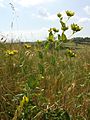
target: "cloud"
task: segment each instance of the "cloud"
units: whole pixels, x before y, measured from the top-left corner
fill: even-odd
[[[48,20],[54,21],[58,19],[56,14],[51,14],[53,15],[49,15],[47,19]]]
[[[44,14],[44,16],[40,14],[38,14],[37,17],[40,18],[44,19],[45,20],[56,21],[58,19],[56,14],[50,14],[46,16]],[[36,16],[36,15],[35,14],[35,16]]]
[[[90,18],[84,17],[82,18],[80,18],[78,22],[79,23],[85,23],[90,22]]]
[[[83,17],[85,16],[81,17],[77,15],[73,17],[73,21],[75,21],[75,23],[80,24],[82,24],[90,22],[90,17]]]
[[[14,0],[14,2],[24,7],[34,6],[37,5],[44,4],[49,2],[53,2],[55,0]]]
[[[0,1],[0,7],[4,7],[4,3],[3,2],[5,1],[1,0]]]
[[[38,11],[38,13],[31,14],[33,15],[31,16],[35,17],[46,20],[54,21],[58,19],[57,16],[57,14],[52,14],[47,11],[48,10],[44,8],[40,8]]]
[[[46,18],[50,15],[48,11],[44,8],[40,8],[38,12],[38,15],[41,17]]]
[[[52,14],[47,11],[48,10],[44,8],[40,8],[38,12],[38,14],[32,14],[35,16],[39,18],[41,18],[47,20],[54,21],[58,20],[57,13],[59,12]],[[60,12],[62,15],[64,20],[68,19],[67,18],[66,12],[64,10]]]
[[[86,5],[88,6],[85,6],[84,10],[89,16],[90,14],[90,6]]]

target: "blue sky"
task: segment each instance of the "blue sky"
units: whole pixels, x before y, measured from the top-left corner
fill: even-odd
[[[65,19],[66,18],[65,13],[66,10],[71,10],[75,12],[75,16],[71,18],[70,23],[76,22],[77,23],[81,26],[83,26],[83,30],[80,32],[76,33],[75,37],[76,36],[86,37],[90,37],[90,0],[0,0],[0,34],[4,34],[7,36],[11,36],[27,41],[29,40],[32,41],[39,39],[45,39],[47,35],[47,32],[50,27],[55,27],[60,28],[59,22],[57,17],[57,13],[60,12],[64,15]],[[13,11],[10,4],[8,3],[12,3],[14,7],[15,11]],[[11,29],[11,24],[13,20],[13,29]],[[67,33],[68,37],[70,33]]]

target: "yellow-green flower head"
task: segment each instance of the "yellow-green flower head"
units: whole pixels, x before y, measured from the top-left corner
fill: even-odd
[[[67,10],[66,13],[68,17],[70,17],[74,16],[75,13],[73,11]]]
[[[60,18],[63,16],[61,15],[63,14],[59,13],[56,15]]]
[[[70,57],[76,57],[76,54],[71,50],[67,49],[67,51],[66,55],[68,55]]]
[[[19,52],[17,50],[13,50],[13,51],[15,54]]]
[[[12,56],[16,54],[17,53],[19,52],[16,50],[7,50],[6,53],[6,55],[8,55]]]
[[[27,103],[29,102],[29,98],[25,96],[23,96],[23,100]]]
[[[74,23],[72,24],[71,25],[71,29],[75,32],[77,32],[81,30],[83,28],[79,26],[78,25]]]
[[[23,98],[20,103],[20,105],[22,108],[24,104],[29,102],[29,98],[25,96],[23,96]]]
[[[48,31],[48,32],[52,32],[53,27],[52,29],[51,27]]]
[[[55,28],[53,28],[54,33],[55,32],[59,32],[59,30]]]
[[[43,79],[44,79],[44,76],[40,77]]]
[[[30,47],[31,49],[31,45],[25,44],[24,43],[25,48],[29,49]]]
[[[72,50],[67,49],[67,53],[72,53]]]

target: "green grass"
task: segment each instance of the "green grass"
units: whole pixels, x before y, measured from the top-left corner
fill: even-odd
[[[37,45],[32,46],[29,48],[24,48],[26,47],[22,44],[11,44],[13,45],[0,43],[0,97],[0,108],[1,106],[0,116],[2,120],[8,120],[12,119],[15,115],[15,110],[16,112],[17,107],[22,99],[23,94],[27,95],[35,104],[37,106],[41,108],[42,109],[44,109],[43,104],[44,103],[49,104],[50,107],[54,104],[58,104],[59,107],[65,109],[69,114],[72,118],[72,120],[89,120],[90,118],[90,46],[82,45],[81,45],[77,47],[81,49],[75,49],[76,46],[73,45],[72,47],[74,47],[74,52],[76,52],[77,56],[72,58],[66,56],[65,54],[65,50],[60,50],[58,51],[53,49],[49,50],[46,50],[42,48],[39,44]],[[11,49],[11,50],[15,50],[14,49],[18,51],[18,53],[11,55],[6,54],[6,51]],[[37,86],[38,88],[40,90],[37,90]],[[18,97],[15,96],[20,96]],[[71,46],[71,42],[70,45]]]

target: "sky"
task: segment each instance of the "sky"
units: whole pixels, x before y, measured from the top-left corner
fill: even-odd
[[[56,28],[60,29],[60,25],[59,20],[57,17],[57,13],[62,13],[65,20],[67,19],[65,13],[66,10],[71,10],[75,12],[75,16],[72,17],[68,23],[68,24],[75,23],[76,23],[83,27],[82,31],[79,32],[74,35],[76,37],[90,37],[90,0],[0,0],[0,34],[1,36],[4,35],[9,39],[14,38],[23,41],[34,41],[40,39],[45,40],[48,34],[48,29],[52,27],[56,27]],[[70,36],[71,32],[66,32],[67,36]]]

